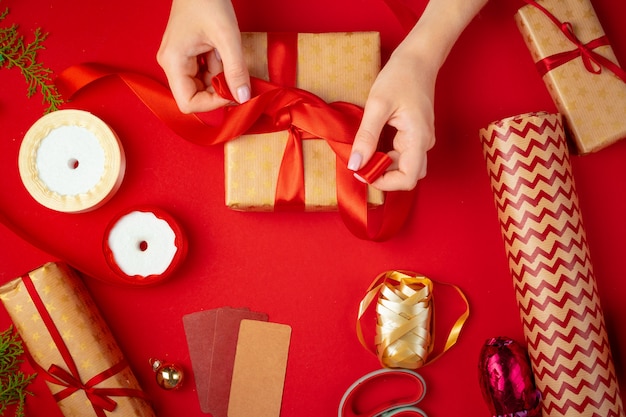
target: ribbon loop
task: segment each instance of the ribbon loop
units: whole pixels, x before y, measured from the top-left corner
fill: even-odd
[[[560,27],[561,27],[561,30],[570,41],[571,42],[577,45],[579,49],[583,50],[584,49],[584,45],[583,44],[576,36],[573,29],[573,25],[569,22],[563,22]]]
[[[48,380],[57,384],[57,385],[64,386],[68,388],[76,388],[71,392],[73,392],[81,388],[81,384],[77,380],[76,378],[72,376],[69,372],[62,368],[54,364],[49,367],[47,375],[57,379],[52,381],[49,377]]]

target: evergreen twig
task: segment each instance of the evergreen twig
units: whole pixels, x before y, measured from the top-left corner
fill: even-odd
[[[34,39],[29,43],[25,42],[24,36],[19,33],[17,24],[6,27],[0,27],[0,68],[4,67],[8,69],[13,68],[18,68],[21,72],[25,79],[27,84],[27,97],[32,97],[39,90],[43,97],[42,103],[48,105],[44,113],[48,113],[57,110],[63,101],[54,84],[51,79],[52,71],[41,63],[37,61],[37,51],[45,48],[43,43],[49,34],[42,32],[41,28],[36,28],[34,32]],[[0,22],[8,15],[9,9],[7,8],[2,12],[0,12]]]
[[[37,374],[26,375],[20,369],[20,364],[24,361],[20,358],[24,353],[22,343],[12,326],[0,334],[0,415],[4,415],[8,407],[15,405],[15,417],[24,417],[24,406],[27,395],[34,395],[26,389],[30,383],[34,380]]]

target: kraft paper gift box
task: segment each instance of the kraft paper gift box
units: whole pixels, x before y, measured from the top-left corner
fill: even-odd
[[[370,88],[380,69],[380,38],[377,32],[358,32],[354,33],[297,33],[297,54],[296,87],[311,92],[327,102],[343,101],[361,106],[365,104]],[[287,130],[281,132],[244,135],[225,144],[226,205],[232,209],[254,211],[274,211],[275,192],[280,166],[288,136]],[[329,145],[323,139],[307,139],[302,141],[305,191],[305,211],[332,211],[337,209],[336,182],[335,178],[336,158]],[[268,66],[268,33],[242,33],[242,42],[251,76],[270,81]],[[368,205],[375,206],[383,203],[383,193],[369,186]]]
[[[565,117],[570,140],[574,142],[579,154],[586,154],[605,148],[626,136],[626,120],[623,116],[623,112],[626,107],[626,82],[616,76],[614,72],[597,62],[585,62],[578,51],[578,47],[547,14],[532,4],[521,7],[515,17],[516,22],[534,61],[540,65],[542,60],[554,58],[556,54],[569,53],[570,60],[548,71],[542,76],[559,112]],[[536,2],[562,23],[569,23],[576,38],[583,44],[593,43],[589,45],[591,51],[609,61],[611,65],[619,65],[598,18],[589,0],[551,1]]]
[[[39,377],[43,377],[65,417],[103,416],[154,417],[154,413],[111,333],[83,284],[73,270],[63,263],[49,263],[0,287],[0,298],[16,327],[31,358],[31,362]]]

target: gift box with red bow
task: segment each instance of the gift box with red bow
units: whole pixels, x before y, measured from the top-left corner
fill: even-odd
[[[243,104],[226,106],[209,115],[184,114],[180,112],[169,89],[154,79],[141,74],[88,63],[69,67],[57,79],[58,88],[70,99],[86,86],[100,80],[118,78],[166,125],[180,137],[202,146],[225,144],[226,205],[234,209],[253,211],[339,211],[348,229],[359,238],[378,241],[390,238],[401,228],[410,213],[415,190],[383,192],[367,185],[382,175],[393,162],[388,153],[392,129],[386,126],[383,130],[380,148],[357,173],[365,182],[358,180],[347,167],[352,145],[363,115],[363,106],[380,68],[380,39],[377,32],[348,33],[301,34],[295,33],[259,33],[243,34],[243,43],[250,66],[252,98]],[[225,74],[221,72],[211,80],[211,88],[219,95],[231,101],[235,101],[226,83]]]
[[[75,272],[63,263],[49,263],[0,287],[0,298],[22,338],[32,366],[45,381],[65,416],[90,416],[103,417],[107,415],[131,417],[154,417],[154,413],[123,355],[86,289]]]
[[[283,122],[289,110],[274,116],[274,126],[242,136],[225,144],[226,205],[233,209],[253,211],[271,211],[278,208],[295,207],[309,211],[330,211],[338,209],[336,173],[338,164],[345,165],[344,161],[339,160],[328,142],[301,128],[295,120],[292,124],[293,113]],[[299,89],[308,92],[328,103],[345,102],[363,107],[371,86],[380,69],[380,38],[377,32],[349,33],[242,33],[244,53],[252,76],[283,87]],[[369,186],[367,199],[369,205],[377,206],[383,204],[383,193]],[[305,93],[302,99],[308,99]]]
[[[590,1],[584,0],[565,2],[552,0],[539,2],[525,0],[529,4],[521,8],[516,15],[516,21],[527,45],[559,112],[564,115],[570,138],[575,144],[579,154],[585,154],[600,150],[626,137],[626,120],[623,116],[623,110],[626,106],[626,73],[619,65],[613,50]]]

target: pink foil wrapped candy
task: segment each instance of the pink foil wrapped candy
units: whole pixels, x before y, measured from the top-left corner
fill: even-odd
[[[492,416],[503,417],[524,417],[541,416],[540,394],[536,388],[527,353],[521,345],[513,340],[505,337],[495,337],[487,340],[480,353],[479,366],[479,379],[482,393]]]

